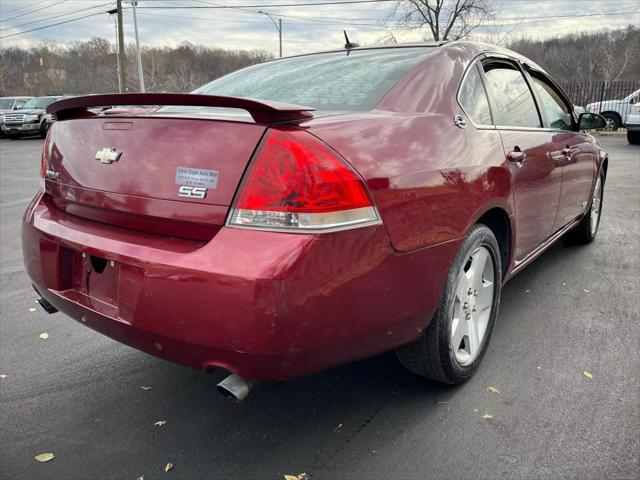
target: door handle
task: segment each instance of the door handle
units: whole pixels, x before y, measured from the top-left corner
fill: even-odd
[[[507,159],[511,162],[516,163],[520,166],[526,159],[526,153],[519,150],[515,150],[510,152],[507,154]]]

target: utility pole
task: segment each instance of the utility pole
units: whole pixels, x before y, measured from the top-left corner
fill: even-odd
[[[279,56],[281,59],[282,55],[282,19],[278,17],[278,22],[276,22],[274,18],[268,13],[264,11],[258,11],[257,13],[263,14],[269,17],[269,18],[274,24],[279,34]]]
[[[141,93],[145,93],[145,88],[141,55],[139,41],[138,28],[137,21],[136,8],[137,0],[132,0],[133,14],[134,23],[135,37],[137,57],[138,71],[140,90]]]
[[[126,61],[124,45],[123,19],[122,10],[122,0],[117,0],[116,8],[117,10],[117,48],[119,84],[120,92],[126,92],[127,88],[126,83]]]
[[[282,58],[282,20],[280,17],[278,20],[279,25],[278,29],[279,35],[279,57]]]
[[[118,45],[118,30],[117,13],[117,9],[113,9],[106,12],[110,15],[116,15],[114,18],[114,23],[116,38],[116,71],[118,82],[118,92],[122,94],[122,84],[120,76],[120,57]]]

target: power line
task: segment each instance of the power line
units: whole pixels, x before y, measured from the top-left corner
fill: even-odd
[[[170,6],[155,6],[137,7],[140,9],[222,9],[238,9],[261,8],[292,7],[304,7],[321,6],[336,5],[381,3],[388,2],[394,2],[398,0],[347,0],[343,1],[327,1],[311,3],[299,3],[277,4],[259,4],[238,6],[224,5],[192,5]]]
[[[6,21],[21,17],[39,11],[58,5],[65,2],[67,0],[61,0],[56,3],[55,3],[32,10],[12,17],[0,20],[0,22],[6,22]]]
[[[62,17],[79,13],[85,11],[107,6],[111,3],[104,3],[102,4],[96,5],[82,9],[70,11],[47,17],[42,18],[38,20],[34,20],[24,23],[10,26],[6,27],[0,28],[0,30],[6,30],[18,28],[23,26],[30,25],[35,23],[39,23]]]
[[[16,36],[21,35],[35,31],[50,28],[55,26],[64,24],[80,20],[98,15],[102,15],[108,12],[97,12],[90,14],[72,19],[67,20],[48,25],[16,33],[7,35],[0,36],[0,39],[2,39]]]

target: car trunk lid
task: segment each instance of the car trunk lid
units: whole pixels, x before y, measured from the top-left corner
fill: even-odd
[[[46,169],[46,189],[59,209],[71,214],[123,227],[202,240],[210,239],[224,223],[228,209],[248,163],[270,122],[301,116],[306,107],[271,105],[256,101],[196,95],[125,94],[75,98],[55,103],[49,111],[62,121],[55,122],[45,145]],[[187,115],[173,116],[169,113],[157,115],[137,111],[129,116],[126,111],[106,116],[93,114],[88,109],[102,104],[151,105],[190,105],[196,103],[208,107],[241,108],[248,111],[255,120],[232,121],[211,116],[191,118]]]

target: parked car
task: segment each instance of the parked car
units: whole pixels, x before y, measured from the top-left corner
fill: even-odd
[[[46,135],[46,107],[55,101],[64,97],[60,96],[43,96],[28,100],[19,111],[3,114],[0,120],[0,128],[6,136],[12,139],[17,139],[23,136],[36,135],[40,135],[43,139]]]
[[[630,144],[640,144],[640,103],[636,103],[631,109],[629,114],[626,119],[625,127],[627,131],[627,139]]]
[[[607,123],[606,129],[612,131],[618,130],[621,127],[626,123],[626,118],[630,111],[633,104],[640,102],[640,89],[620,100],[607,100],[600,102],[589,103],[586,107],[587,111],[601,114],[606,119]]]
[[[279,59],[252,66],[213,81],[190,94],[130,94],[81,97],[55,102],[47,110],[58,119],[44,143],[42,170],[44,189],[36,194],[24,217],[22,240],[26,271],[46,310],[61,311],[101,333],[159,357],[208,371],[220,367],[233,373],[218,386],[232,400],[242,400],[254,382],[290,379],[394,349],[403,365],[416,374],[454,385],[475,373],[487,349],[494,328],[503,284],[565,234],[581,244],[594,241],[599,227],[608,156],[586,129],[605,127],[604,118],[591,112],[575,116],[571,102],[539,65],[509,50],[470,42],[350,49]],[[100,105],[165,105],[154,111],[105,115],[86,111]]]
[[[0,97],[0,138],[4,138],[4,133],[1,128],[2,122],[2,115],[22,108],[27,101],[34,97],[24,96],[17,96],[13,97]]]

